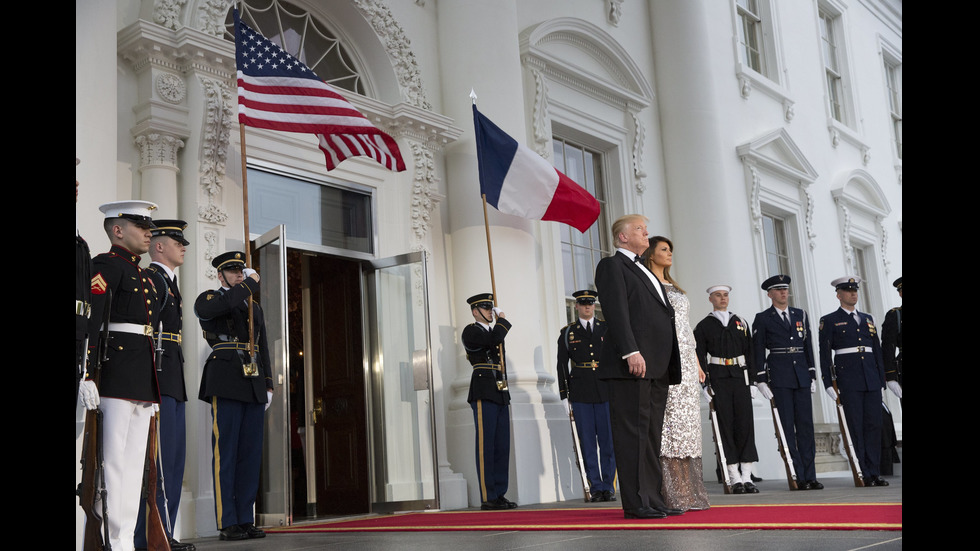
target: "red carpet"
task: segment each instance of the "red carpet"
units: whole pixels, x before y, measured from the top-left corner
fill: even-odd
[[[621,508],[520,509],[508,511],[452,511],[387,515],[270,529],[276,533],[362,531],[525,531],[596,530],[715,529],[830,530],[902,530],[902,503],[858,503],[846,504],[720,505],[705,511],[695,512],[660,520],[625,520]]]

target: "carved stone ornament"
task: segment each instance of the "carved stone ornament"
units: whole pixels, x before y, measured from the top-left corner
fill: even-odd
[[[165,101],[172,104],[180,104],[186,96],[186,86],[181,78],[170,73],[160,73],[155,80],[155,85],[158,95]]]
[[[203,32],[216,37],[222,37],[225,31],[225,22],[233,0],[206,0],[198,5],[198,28]]]
[[[177,30],[182,26],[181,21],[181,10],[188,0],[155,0],[154,5],[152,18],[154,22],[166,28],[173,30]]]
[[[622,6],[623,0],[607,0],[607,19],[610,24],[618,27],[622,17]]]
[[[427,110],[431,110],[431,105],[427,98],[422,82],[420,69],[412,49],[410,40],[387,6],[379,0],[353,0],[353,4],[362,14],[377,34],[390,58],[400,86],[403,100],[412,105]]]
[[[235,100],[231,91],[219,80],[200,78],[206,103],[204,124],[202,128],[200,162],[200,183],[208,202],[199,207],[199,215],[201,219],[214,224],[224,224],[228,217],[227,212],[215,202],[222,188],[222,183],[225,176],[227,155],[230,144],[230,133],[235,120],[233,106]]]
[[[414,173],[411,206],[411,214],[414,239],[413,250],[423,250],[428,251],[426,244],[426,237],[431,226],[431,214],[436,208],[440,198],[436,191],[439,179],[435,176],[434,163],[434,158],[432,150],[421,143],[414,141],[409,141],[414,159]]]
[[[178,168],[177,161],[177,151],[184,146],[183,140],[170,135],[155,133],[136,136],[134,140],[140,152],[140,169],[152,166],[164,166]]]

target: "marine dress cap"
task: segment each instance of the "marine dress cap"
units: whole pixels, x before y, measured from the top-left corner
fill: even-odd
[[[473,296],[467,299],[468,304],[473,308],[479,308],[483,307],[488,308],[493,308],[493,297],[492,293],[482,293]]]
[[[861,281],[861,278],[857,276],[844,276],[834,280],[830,283],[838,290],[857,290]]]
[[[598,297],[598,293],[596,291],[588,290],[581,290],[573,293],[572,296],[576,298],[576,303],[586,305],[591,305],[595,303]]]
[[[788,289],[791,279],[788,275],[781,274],[775,275],[767,279],[762,283],[761,288],[766,291],[773,289]]]
[[[728,285],[722,285],[716,285],[709,287],[706,291],[709,295],[717,291],[725,291],[731,293],[732,287]]]
[[[187,228],[187,223],[182,220],[174,220],[153,220],[155,227],[151,232],[153,237],[164,236],[170,237],[184,245],[187,246],[191,243],[183,237],[183,230]]]
[[[245,262],[245,255],[243,252],[235,251],[229,251],[218,256],[212,260],[212,266],[219,270],[234,269],[244,269],[246,265]]]
[[[903,290],[902,289],[902,277],[898,277],[893,283],[893,286],[899,291]]]
[[[132,221],[141,227],[151,229],[155,227],[151,217],[151,211],[157,209],[157,204],[148,201],[138,200],[127,200],[107,203],[100,206],[99,210],[105,214],[105,218],[109,219],[116,218],[123,218]]]

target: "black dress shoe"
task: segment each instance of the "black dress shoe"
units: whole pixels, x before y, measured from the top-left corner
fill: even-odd
[[[748,482],[744,484],[744,492],[748,494],[755,494],[759,493],[759,489],[752,482]]]
[[[745,492],[745,486],[740,482],[733,485],[732,484],[731,493],[734,494],[744,494]]]
[[[241,524],[240,527],[247,536],[247,537],[251,539],[264,538],[266,535],[264,531],[258,528],[252,523]]]
[[[650,507],[641,507],[641,508],[629,510],[624,509],[624,519],[662,519],[667,517],[666,513]]]
[[[661,508],[655,509],[668,516],[676,516],[684,514],[685,511],[681,509],[669,508]]]
[[[616,501],[617,499],[611,490],[601,491],[601,498],[603,502],[607,502]]]
[[[755,476],[754,474],[750,474],[750,478],[752,482],[760,482],[764,480],[760,477]]]
[[[865,479],[865,486],[889,486],[888,482],[879,476],[875,476],[873,477],[869,477]]]
[[[497,500],[500,504],[504,506],[503,508],[508,509],[513,509],[518,507],[518,504],[509,500],[505,496],[500,496]]]
[[[504,510],[508,508],[507,503],[501,503],[498,499],[490,501],[486,501],[481,504],[481,510]]]
[[[190,543],[182,543],[172,538],[169,541],[171,551],[196,551],[196,547]]]
[[[824,489],[824,485],[818,481],[814,480],[811,481],[809,481],[806,483],[808,491],[809,490],[820,490]]]
[[[591,495],[590,502],[598,502],[602,501],[602,492],[596,492],[589,494]]]
[[[248,534],[238,525],[232,525],[219,531],[219,540],[241,540],[248,539]]]

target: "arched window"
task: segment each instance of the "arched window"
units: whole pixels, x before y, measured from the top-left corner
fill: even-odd
[[[364,95],[364,88],[358,71],[339,39],[321,23],[304,10],[288,2],[277,0],[249,0],[242,3],[240,16],[243,22],[274,42],[308,66],[324,81],[334,86]],[[234,15],[229,11],[226,21],[225,39],[234,41]]]

